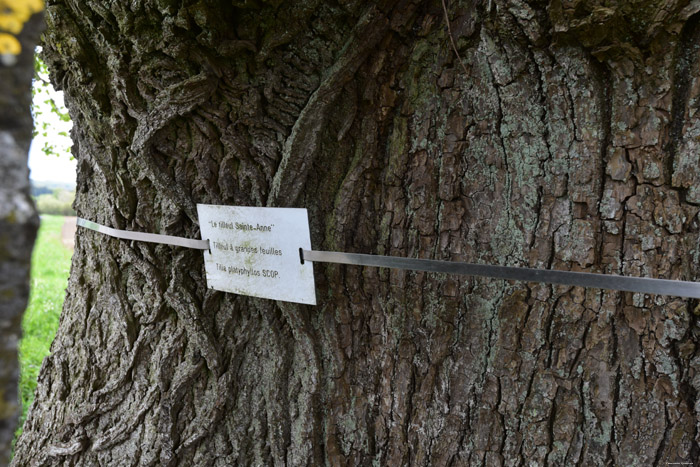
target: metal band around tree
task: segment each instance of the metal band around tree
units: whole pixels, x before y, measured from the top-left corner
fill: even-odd
[[[122,239],[164,244],[202,250],[209,250],[209,240],[199,240],[167,235],[146,233],[121,230],[115,229],[98,224],[81,218],[77,218],[77,225],[89,229],[102,233],[109,236]]]
[[[349,253],[305,250],[301,250],[302,260],[307,261],[403,269],[452,274],[459,274],[529,282],[535,282],[633,292],[694,298],[700,298],[700,283],[695,282],[592,273],[487,265],[445,261]]]
[[[319,262],[400,269],[477,276],[501,279],[564,285],[692,298],[700,299],[700,283],[696,282],[592,273],[476,264],[470,263],[350,253],[307,250],[300,249],[302,261]],[[203,250],[209,250],[209,240],[199,240],[173,236],[121,230],[110,228],[78,217],[77,225],[120,239],[150,242]]]

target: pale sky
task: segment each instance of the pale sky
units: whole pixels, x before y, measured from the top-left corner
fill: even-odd
[[[45,154],[40,150],[43,146],[43,141],[36,141],[40,138],[36,138],[32,143],[29,156],[30,178],[37,181],[48,181],[65,182],[75,184],[76,180],[76,160],[71,160],[71,156],[67,153],[63,153],[59,156]]]
[[[51,106],[45,102],[49,97],[53,98],[58,108],[65,112],[63,104],[63,93],[55,91],[49,85],[49,89],[42,87],[37,88],[33,99],[35,107],[38,107],[39,114],[34,117],[39,122],[35,125],[40,133],[33,139],[29,155],[30,179],[38,181],[44,181],[65,182],[75,184],[77,161],[71,159],[70,149],[72,142],[69,136],[59,135],[60,132],[70,133],[72,122],[62,122],[57,115],[51,111]],[[51,143],[58,156],[54,154],[47,155],[41,150],[47,142]],[[45,131],[41,126],[45,121],[49,125]],[[41,134],[46,132],[46,138]]]

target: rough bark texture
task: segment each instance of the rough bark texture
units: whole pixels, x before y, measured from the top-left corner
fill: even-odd
[[[31,84],[34,70],[33,55],[43,21],[40,15],[35,15],[25,26],[18,38],[22,46],[22,53],[8,61],[5,67],[0,61],[0,465],[7,465],[19,413],[18,384],[18,344],[21,332],[21,319],[27,304],[29,292],[29,275],[31,254],[39,222],[30,194],[27,159],[32,133],[31,98]]]
[[[113,227],[198,238],[195,203],[307,207],[310,215],[313,247],[319,249],[695,280],[699,278],[700,145],[699,4],[685,1],[381,1],[219,2],[150,0],[115,2],[51,1],[45,57],[75,119],[79,215]],[[18,447],[16,465],[664,465],[668,462],[699,462],[700,364],[696,303],[677,298],[333,265],[315,265],[319,307],[296,306],[206,290],[201,252],[121,241],[83,230],[79,234],[59,333],[41,372],[36,399]]]

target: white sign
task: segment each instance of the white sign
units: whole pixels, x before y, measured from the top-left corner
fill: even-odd
[[[209,205],[197,204],[202,239],[210,241],[210,250],[204,252],[205,267],[208,287],[217,290],[262,298],[316,305],[316,300],[312,261],[301,262],[300,249],[311,249],[307,209],[289,208],[265,208]]]

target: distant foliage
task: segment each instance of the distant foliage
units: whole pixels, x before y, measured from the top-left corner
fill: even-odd
[[[41,47],[37,47],[34,57],[34,70],[32,112],[34,120],[34,129],[33,134],[36,142],[41,145],[41,151],[48,156],[53,155],[57,156],[71,152],[72,141],[69,134],[72,124],[68,111],[63,102],[62,94],[55,91],[49,80],[49,73],[45,63],[40,59]]]
[[[50,188],[45,186],[37,186],[33,184],[32,183],[31,191],[31,195],[36,198],[37,197],[41,195],[48,194],[52,194],[54,190]]]
[[[35,198],[37,207],[40,214],[45,214],[69,216],[75,216],[75,212],[72,207],[72,204],[75,198],[75,192],[63,189],[55,189],[51,194],[41,194]]]

